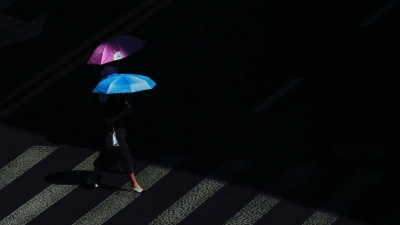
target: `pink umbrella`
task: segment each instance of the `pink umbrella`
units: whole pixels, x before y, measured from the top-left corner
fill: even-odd
[[[122,35],[124,36],[119,36],[113,37],[100,44],[95,50],[89,60],[87,64],[102,65],[106,63],[119,60],[125,58],[131,54],[142,49],[145,43],[145,41],[135,37],[127,35]]]

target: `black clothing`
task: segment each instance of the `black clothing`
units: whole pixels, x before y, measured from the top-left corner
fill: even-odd
[[[112,167],[121,173],[130,174],[134,172],[132,158],[130,153],[129,148],[125,140],[126,129],[122,127],[116,129],[116,136],[120,146],[116,149],[112,150],[106,150],[101,151],[99,156],[94,162],[94,166],[97,170],[102,171],[106,171]]]
[[[125,96],[121,96],[119,100],[115,95],[110,95],[107,99],[104,105],[105,117],[112,117],[118,114],[123,111],[124,108],[127,107],[126,102]],[[113,123],[115,129],[121,127],[128,128],[129,120],[129,115],[118,120]]]
[[[125,140],[127,130],[129,123],[129,116],[125,116],[117,120],[112,124],[106,125],[106,129],[105,135],[109,136],[109,134],[112,129],[112,125],[114,125],[114,129],[116,133],[117,139],[120,146],[116,149],[110,150],[105,149],[101,151],[99,157],[94,161],[94,166],[97,170],[104,171],[112,167],[122,173],[130,174],[134,172],[132,158],[130,153],[129,148]],[[124,95],[118,100],[115,95],[109,95],[104,105],[104,115],[107,117],[112,117],[120,113],[126,106]]]

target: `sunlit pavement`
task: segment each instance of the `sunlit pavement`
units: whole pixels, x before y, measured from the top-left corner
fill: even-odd
[[[398,67],[400,31],[396,23],[400,21],[398,1],[333,3],[290,1],[276,3],[260,1],[244,2],[233,1],[192,3],[179,1],[121,1],[117,3],[88,1],[78,6],[67,1],[21,1],[0,2],[0,26],[3,80],[1,84],[0,167],[0,224],[273,224],[399,224],[398,164],[399,134],[399,94],[395,80],[400,71]],[[101,109],[91,92],[99,78],[99,71],[85,63],[85,57],[103,40],[121,31],[147,41],[145,48],[131,56],[120,70],[150,76],[158,85],[152,90],[130,96],[137,120],[132,125],[127,139],[131,147],[138,179],[148,191],[144,196],[126,191],[127,178],[122,174],[104,173],[99,188],[93,190],[82,184],[92,169],[92,161],[103,145],[102,136],[103,121]],[[16,31],[24,26],[25,34]],[[44,23],[36,22],[45,17]]]

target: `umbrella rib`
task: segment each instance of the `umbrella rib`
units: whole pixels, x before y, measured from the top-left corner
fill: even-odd
[[[106,58],[106,54],[105,53],[107,44],[105,43],[103,46],[102,53],[101,57],[100,64],[103,64],[104,59]]]
[[[99,86],[99,88],[103,88],[105,94],[130,93],[146,90],[151,89],[156,85],[154,81],[153,81],[149,78],[145,76],[136,74],[121,74],[115,73],[110,75],[103,79],[104,80],[100,83],[104,83],[104,86],[103,84]],[[128,85],[128,89],[122,90],[125,88],[121,88],[126,85]],[[124,79],[124,81],[121,80]]]
[[[131,84],[127,78],[127,76],[124,76],[125,80],[128,82],[130,91],[134,91],[131,89],[130,83]]]
[[[110,93],[108,91],[113,89],[111,88],[114,86],[114,82],[119,78],[117,77],[112,81],[111,81],[109,86],[108,87],[107,94],[108,93]]]

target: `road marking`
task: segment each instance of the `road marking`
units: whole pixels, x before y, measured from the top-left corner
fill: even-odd
[[[36,96],[44,90],[60,79],[68,74],[79,66],[86,62],[92,53],[90,52],[81,57],[63,70],[59,72],[48,80],[27,94],[17,101],[10,105],[7,109],[8,110],[14,111],[29,100]],[[145,13],[137,19],[125,27],[122,31],[115,33],[115,35],[119,35],[122,32],[126,32],[131,30],[159,11],[170,3],[175,0],[165,0],[160,3]],[[9,115],[10,111],[8,114],[1,114],[4,115]],[[1,107],[1,102],[0,105]]]
[[[0,48],[3,48],[12,44],[32,38],[39,35],[42,31],[47,15],[47,13],[37,18],[31,22],[27,23],[7,15],[0,12]]]
[[[0,11],[4,10],[5,9],[9,6],[18,1],[16,0],[1,0],[0,3]]]
[[[205,179],[180,199],[176,202],[160,215],[149,224],[159,224],[161,225],[170,224],[168,225],[177,224],[180,222],[188,215],[199,206],[215,193],[226,184],[226,183],[243,170],[251,163],[247,161],[229,160],[220,167],[209,176],[209,178]]]
[[[12,112],[12,110],[6,109],[0,109],[0,117],[5,117],[11,114]]]
[[[255,112],[261,112],[264,110],[279,99],[280,98],[287,92],[300,82],[303,79],[301,78],[295,78],[293,79],[283,86],[276,92],[272,95],[270,97],[255,108],[252,110]]]
[[[400,0],[391,0],[388,2],[382,7],[374,14],[362,23],[361,26],[368,26],[372,24],[387,12],[392,8],[398,3],[400,2]]]
[[[358,199],[363,193],[383,175],[383,172],[373,171],[361,170],[354,175],[349,181],[324,204],[320,210],[318,210],[305,221],[302,225],[329,225],[333,223],[336,219],[350,207],[352,203]]]
[[[174,1],[175,0],[165,0],[163,1],[148,11],[136,20],[134,21],[130,24],[125,27],[125,28],[114,34],[114,36],[121,35],[129,32],[135,28],[143,22],[148,19],[152,16],[159,12],[159,11]]]
[[[97,224],[102,224],[112,217],[121,210],[141,195],[131,191],[117,191],[106,199],[93,209],[73,224],[75,225],[88,224],[92,225]],[[141,185],[144,189],[148,189],[159,180],[171,171],[175,167],[186,158],[184,157],[178,157],[164,156],[148,167],[141,172],[136,176]],[[130,190],[131,186],[131,182],[129,182],[124,185],[120,188]]]
[[[7,110],[11,110],[11,112],[15,110],[21,106],[25,103],[33,98],[49,87],[54,83],[71,72],[72,71],[79,66],[86,60],[90,57],[91,53],[87,53],[71,64],[70,66],[59,72],[54,76],[47,80],[30,92],[9,106]]]
[[[225,223],[227,225],[245,225],[254,224],[271,209],[281,201],[283,197],[290,193],[300,182],[306,178],[315,170],[316,166],[297,165],[292,167],[277,181],[273,183],[262,193],[257,196],[236,214]]]
[[[380,219],[377,223],[377,225],[397,224],[400,224],[400,204],[394,208],[384,217]]]
[[[44,77],[70,59],[97,41],[108,33],[112,31],[116,27],[127,21],[132,17],[139,13],[154,3],[154,0],[147,0],[117,20],[113,23],[102,30],[93,36],[88,40],[67,54],[63,57],[40,72],[35,76],[20,86],[0,101],[0,106],[4,105],[7,102],[23,91],[30,86],[37,82]],[[88,59],[91,56],[89,55]]]
[[[46,146],[33,146],[2,168],[0,170],[0,190],[31,168],[55,150],[58,147]]]
[[[67,185],[70,183],[83,183],[88,177],[77,176],[76,173],[69,172],[56,182],[61,184],[53,184],[48,187],[43,191],[31,199],[23,205],[2,220],[0,221],[0,225],[22,225],[27,223],[33,219],[45,210],[58,201],[77,187],[79,185]],[[93,163],[99,154],[99,151],[90,156],[85,160],[73,169],[79,171],[93,171]]]

